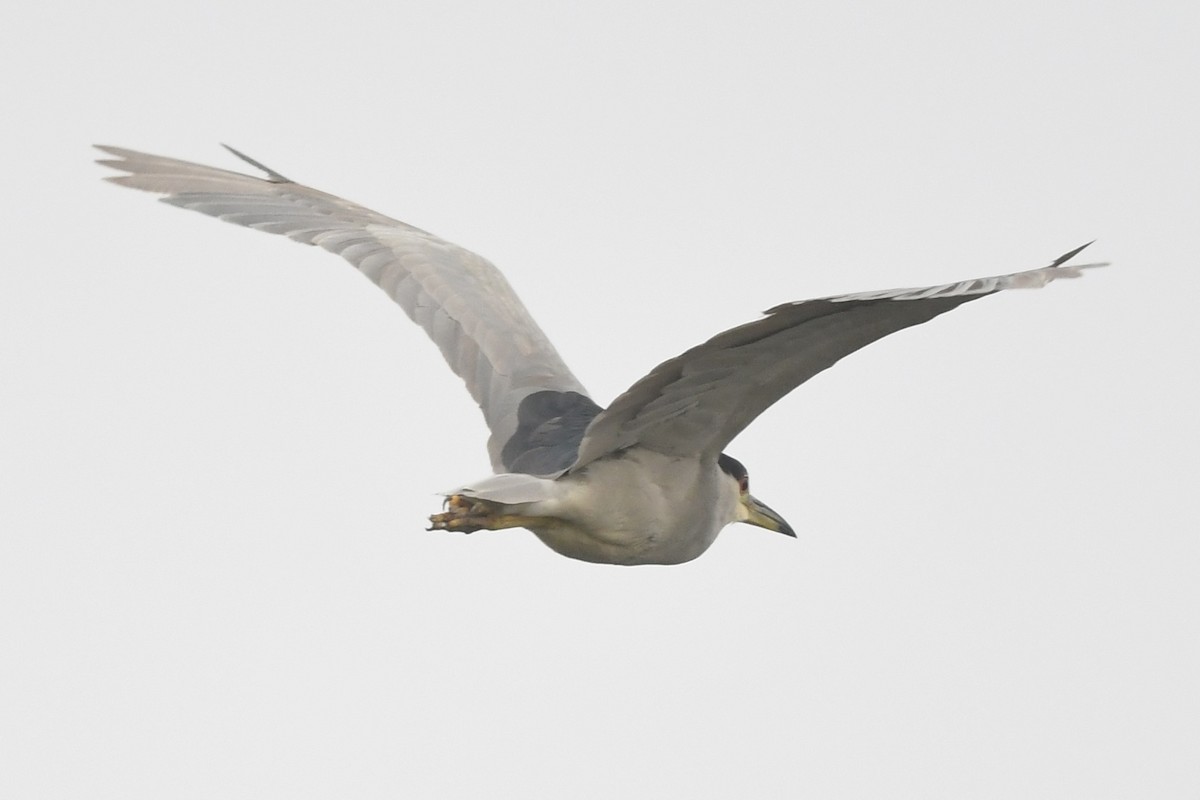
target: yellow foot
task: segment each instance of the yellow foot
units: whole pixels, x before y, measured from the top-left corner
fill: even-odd
[[[431,527],[426,530],[444,530],[465,533],[496,527],[495,506],[487,501],[452,494],[444,502],[445,512],[430,516]]]

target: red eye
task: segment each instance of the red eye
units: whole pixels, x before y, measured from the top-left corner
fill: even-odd
[[[738,484],[739,482],[739,488],[742,493],[747,493],[749,490],[749,480],[748,475],[740,478]]]

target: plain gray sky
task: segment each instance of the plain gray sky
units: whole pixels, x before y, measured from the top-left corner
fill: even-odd
[[[1197,528],[1197,354],[1200,14],[1192,3],[437,3],[26,4],[2,26],[5,264],[0,270],[0,754],[0,796],[49,798],[724,797],[1184,798],[1200,793],[1200,543]],[[1034,267],[1093,237],[1090,257],[1115,263],[1081,281],[987,299],[858,353],[771,409],[729,449],[751,469],[756,492],[801,531],[798,541],[735,525],[697,562],[674,568],[611,568],[563,560],[522,531],[455,536],[422,531],[440,490],[487,474],[481,416],[423,334],[377,290],[330,254],[186,213],[104,184],[87,145],[96,141],[239,168],[216,144],[225,140],[289,176],[441,234],[497,262],[597,400],[605,403],[658,362],[776,303],[833,293],[933,283]]]

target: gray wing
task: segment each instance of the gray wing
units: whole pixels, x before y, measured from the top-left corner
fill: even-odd
[[[660,365],[630,388],[592,421],[585,433],[574,468],[634,444],[673,456],[715,456],[763,411],[798,386],[851,353],[887,335],[928,321],[965,303],[1006,289],[1039,287],[1057,278],[1078,277],[1082,269],[1101,265],[1063,266],[1082,246],[1040,269],[931,287],[860,293],[785,304],[769,309],[764,318],[727,331]]]
[[[164,202],[325,249],[346,259],[393,298],[413,320],[424,328],[481,408],[491,433],[488,448],[495,471],[551,471],[564,469],[574,459],[581,429],[598,410],[499,271],[484,258],[421,230],[345,200],[293,182],[235,151],[231,152],[267,173],[266,179],[120,148],[103,146],[99,149],[115,157],[98,162],[128,174],[107,178],[116,184],[166,195]],[[539,416],[556,411],[554,420]],[[564,437],[572,440],[566,447],[559,443]]]

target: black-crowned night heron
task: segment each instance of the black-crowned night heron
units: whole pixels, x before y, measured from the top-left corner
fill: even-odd
[[[98,148],[114,157],[99,162],[127,173],[107,179],[128,187],[164,194],[162,201],[325,249],[342,256],[385,291],[428,333],[482,410],[491,433],[488,448],[495,475],[447,493],[443,512],[431,516],[432,529],[470,533],[481,529],[528,528],[555,551],[575,559],[612,564],[677,564],[700,556],[727,524],[740,521],[795,537],[785,519],[750,494],[747,470],[722,450],[762,412],[793,389],[847,355],[891,333],[921,323],[978,298],[1011,288],[1039,287],[1098,264],[1066,266],[1081,246],[1043,268],[931,287],[859,293],[783,304],[767,310],[762,318],[724,332],[651,370],[605,409],[590,399],[497,269],[484,258],[416,228],[337,197],[300,185],[238,152],[233,153],[265,173],[262,178],[114,147]]]

